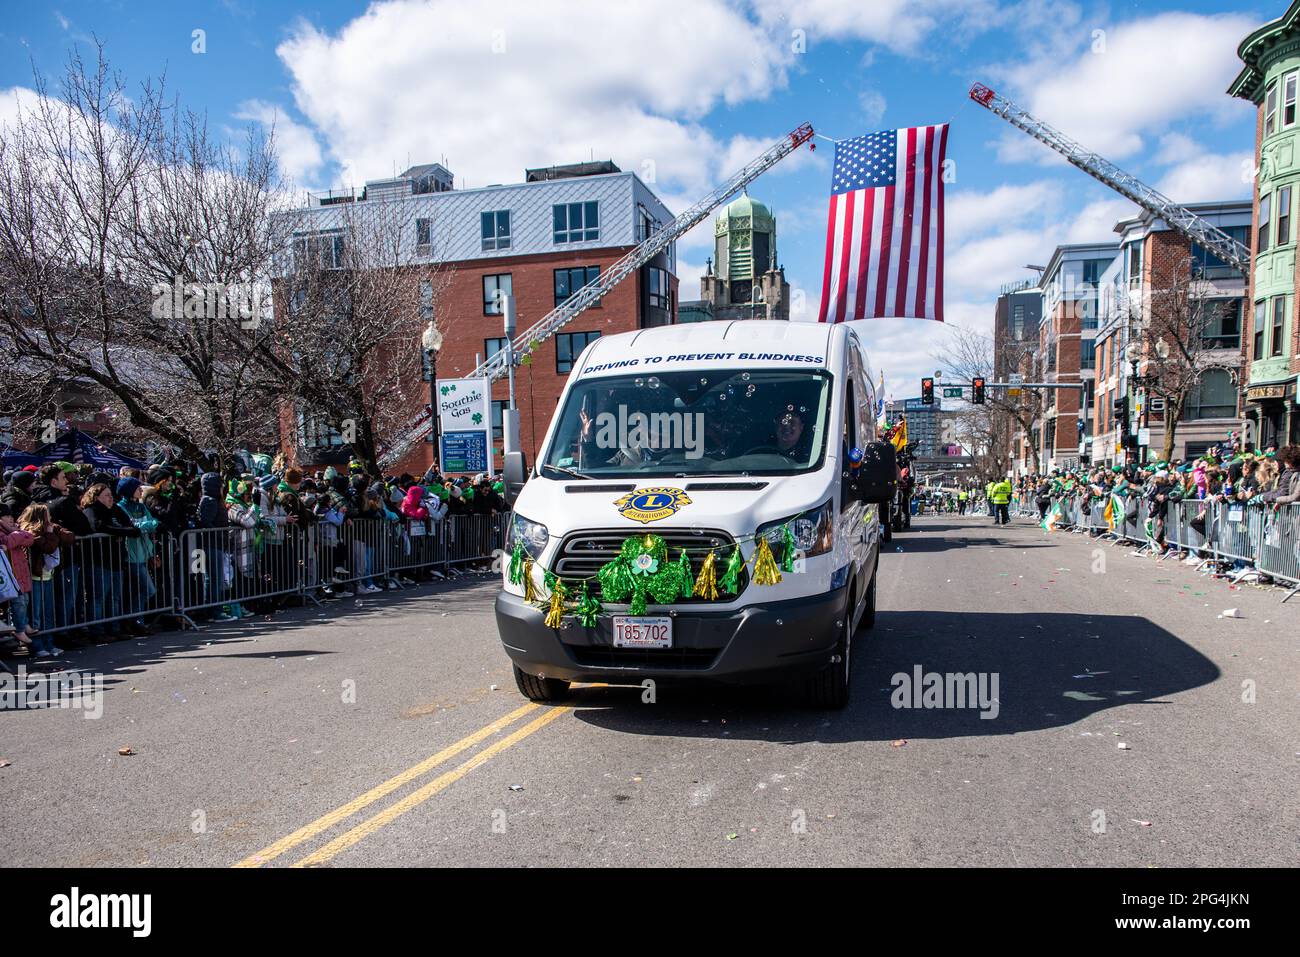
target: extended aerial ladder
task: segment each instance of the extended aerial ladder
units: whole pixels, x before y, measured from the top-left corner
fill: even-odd
[[[509,373],[510,352],[517,358],[528,355],[577,316],[608,293],[612,288],[665,250],[672,243],[706,218],[722,203],[813,137],[814,131],[810,124],[804,123],[777,142],[664,227],[654,231],[599,276],[514,339],[510,349],[497,352],[470,372],[468,378],[486,377],[494,382]],[[407,425],[380,457],[381,464],[389,464],[401,458],[411,446],[424,439],[429,431],[430,415],[421,415]]]
[[[972,100],[1059,153],[1070,163],[1163,220],[1171,226],[1245,275],[1250,269],[1250,249],[1203,218],[1159,192],[1031,114],[983,84],[975,83],[968,94]]]

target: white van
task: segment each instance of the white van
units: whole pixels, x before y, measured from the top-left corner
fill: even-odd
[[[557,701],[574,681],[628,684],[676,681],[770,682],[798,677],[815,707],[843,707],[848,697],[852,634],[874,624],[881,521],[878,508],[893,496],[897,471],[892,447],[877,440],[873,379],[857,335],[848,326],[759,320],[669,326],[598,338],[576,362],[527,483],[521,456],[514,452],[505,465],[514,511],[506,547],[511,557],[495,607],[499,631],[522,694],[535,701]]]

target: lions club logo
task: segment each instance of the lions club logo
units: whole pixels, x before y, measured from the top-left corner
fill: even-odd
[[[661,520],[675,514],[682,506],[691,504],[691,499],[680,489],[663,487],[636,490],[622,497],[614,503],[622,515],[637,522],[648,523]]]

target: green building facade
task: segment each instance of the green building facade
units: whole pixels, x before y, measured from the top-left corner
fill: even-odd
[[[1245,415],[1255,425],[1258,446],[1300,441],[1300,418],[1296,404],[1300,362],[1297,357],[1297,224],[1295,217],[1300,195],[1300,0],[1295,0],[1281,17],[1261,26],[1242,41],[1237,51],[1245,66],[1227,92],[1257,106],[1256,167],[1252,237],[1252,269],[1249,279],[1252,320],[1243,341],[1249,368],[1245,390]]]

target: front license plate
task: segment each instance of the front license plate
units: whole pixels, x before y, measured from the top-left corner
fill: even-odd
[[[614,616],[613,621],[613,645],[617,648],[672,648],[672,620],[668,617],[640,617]]]

